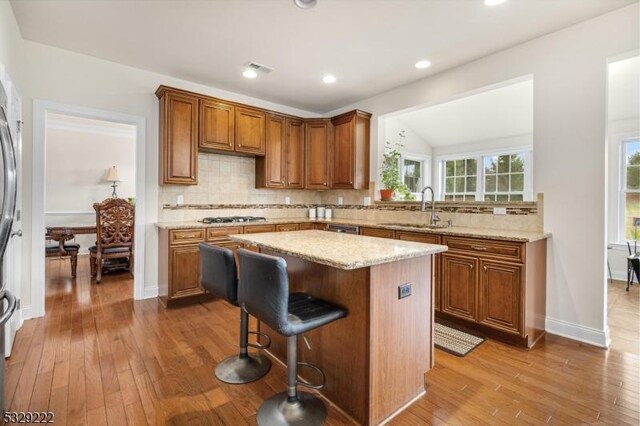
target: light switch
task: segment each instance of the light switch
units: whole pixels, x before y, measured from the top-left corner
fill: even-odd
[[[291,200],[289,196],[286,196],[285,199],[285,203],[286,205],[290,205],[291,204]]]
[[[184,196],[182,195],[177,195],[177,197],[176,204],[179,205],[183,205],[184,203]]]
[[[340,197],[337,197],[337,205],[343,205],[344,201],[344,198],[342,196],[338,196]]]
[[[370,206],[371,204],[371,197],[364,197],[363,200],[363,205],[366,206]]]
[[[506,207],[494,207],[493,211],[494,215],[506,215],[507,213]]]

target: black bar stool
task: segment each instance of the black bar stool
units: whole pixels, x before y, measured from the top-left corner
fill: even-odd
[[[348,310],[304,293],[289,293],[289,284],[286,261],[281,258],[239,249],[238,258],[241,280],[238,297],[241,306],[254,316],[282,335],[287,337],[287,391],[277,394],[264,402],[258,410],[257,421],[259,425],[322,425],[327,413],[324,403],[320,399],[309,393],[297,391],[297,384],[316,389],[322,388],[325,381],[324,373],[316,366],[306,363],[297,363],[297,335],[322,326],[346,316]],[[316,370],[322,377],[321,384],[315,385],[297,378],[298,365]]]
[[[269,358],[261,354],[249,354],[248,346],[254,347],[258,349],[266,349],[270,343],[270,338],[264,333],[248,332],[248,312],[241,307],[240,328],[240,353],[225,359],[218,364],[215,369],[215,376],[220,380],[226,383],[235,384],[249,383],[259,379],[268,373],[272,363]],[[201,284],[208,292],[238,306],[238,283],[237,272],[233,252],[226,248],[201,243],[199,245],[201,260]],[[265,345],[248,343],[248,334],[255,334],[268,340]]]

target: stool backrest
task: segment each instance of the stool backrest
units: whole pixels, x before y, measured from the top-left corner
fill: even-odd
[[[286,261],[281,258],[258,253],[243,249],[237,251],[240,275],[240,281],[238,298],[241,306],[249,313],[265,323],[277,332],[282,332],[288,325],[287,316],[288,318],[289,285]]]
[[[200,275],[201,285],[210,293],[216,296],[224,299],[233,304],[237,304],[238,292],[238,287],[237,272],[233,252],[229,249],[223,247],[210,245],[203,243],[199,243],[200,257]]]

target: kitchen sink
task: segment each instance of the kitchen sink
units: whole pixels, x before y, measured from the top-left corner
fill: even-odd
[[[406,227],[425,229],[442,229],[447,228],[450,226],[447,224],[438,224],[434,225],[424,224],[399,223],[378,223],[378,225],[380,225]]]

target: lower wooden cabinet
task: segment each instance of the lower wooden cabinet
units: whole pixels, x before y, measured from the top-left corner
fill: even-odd
[[[474,258],[465,256],[461,256],[445,252],[442,254],[443,272],[441,289],[442,293],[441,311],[454,316],[475,321],[476,317],[477,291],[477,270],[478,260]]]
[[[360,227],[360,235],[367,236],[377,237],[382,238],[395,239],[395,231],[393,230],[381,228],[376,228]]]
[[[170,260],[169,265],[173,296],[178,298],[203,294],[204,291],[200,285],[200,255],[198,245],[190,245],[170,247]]]
[[[522,305],[522,290],[523,286],[522,277],[523,265],[487,260],[480,260],[479,286],[478,297],[479,301],[478,322],[490,326],[507,331],[516,333],[520,332],[521,317],[523,312]]]

